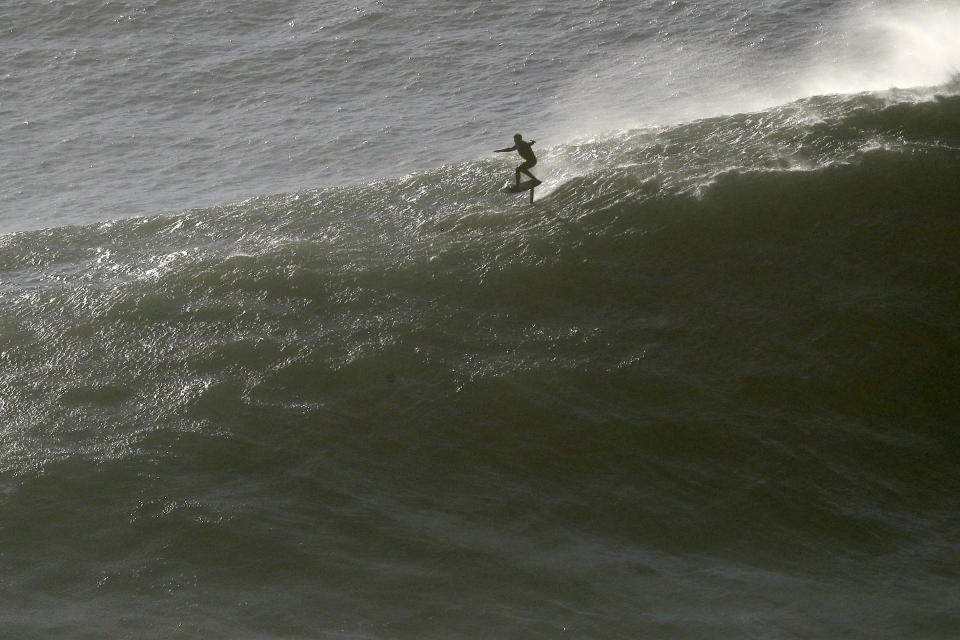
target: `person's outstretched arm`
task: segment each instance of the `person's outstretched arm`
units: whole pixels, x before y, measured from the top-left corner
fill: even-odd
[[[518,148],[514,145],[513,147],[501,149],[494,150],[494,152],[509,152],[514,151]]]

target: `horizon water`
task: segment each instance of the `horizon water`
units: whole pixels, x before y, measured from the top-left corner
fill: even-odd
[[[960,410],[960,7],[951,2],[817,1],[363,2],[51,1],[0,7],[0,563],[0,638],[576,638],[949,639],[960,629],[960,452],[956,431]],[[537,142],[536,201],[500,193],[520,158],[491,153],[518,133]]]

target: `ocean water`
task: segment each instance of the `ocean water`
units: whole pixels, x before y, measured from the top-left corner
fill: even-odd
[[[0,638],[474,639],[491,638],[953,639],[960,633],[960,57],[960,7],[951,2],[691,1],[212,2],[48,1],[4,4],[0,16]],[[495,153],[518,132],[537,141],[537,199],[501,194],[518,158]]]

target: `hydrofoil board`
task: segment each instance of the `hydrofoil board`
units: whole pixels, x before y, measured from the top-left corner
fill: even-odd
[[[534,188],[543,183],[538,180],[527,180],[521,182],[518,184],[509,185],[502,190],[503,193],[520,193]]]

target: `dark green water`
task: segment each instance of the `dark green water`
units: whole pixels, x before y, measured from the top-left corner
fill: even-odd
[[[866,95],[814,98],[763,112],[627,133],[550,149],[543,157],[545,186],[535,204],[491,193],[498,164],[475,162],[369,185],[270,197],[174,215],[6,235],[0,238],[0,566],[3,578],[0,636],[23,638],[952,638],[960,627],[958,419],[960,415],[960,97]]]

